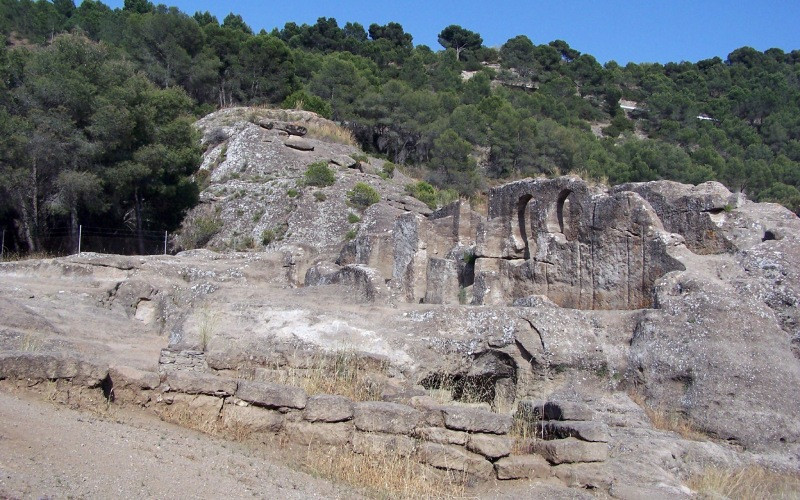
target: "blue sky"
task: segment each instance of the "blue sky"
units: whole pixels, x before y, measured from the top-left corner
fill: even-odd
[[[449,24],[457,24],[481,34],[485,45],[498,47],[510,38],[520,34],[527,35],[536,45],[561,38],[581,52],[592,54],[602,63],[612,59],[623,65],[629,62],[696,61],[716,56],[724,58],[737,47],[750,46],[762,51],[775,46],[788,52],[800,48],[800,0],[768,1],[717,0],[671,1],[647,0],[605,1],[597,0],[525,1],[518,0],[402,1],[359,0],[331,1],[310,0],[275,2],[244,0],[225,2],[206,0],[161,0],[168,5],[175,6],[188,14],[208,10],[221,20],[230,12],[239,13],[254,30],[280,28],[287,22],[314,24],[319,17],[335,17],[342,27],[346,21],[361,22],[366,28],[372,23],[398,22],[413,36],[415,44],[425,44],[438,51],[437,34]],[[107,5],[120,8],[124,0],[106,0]]]

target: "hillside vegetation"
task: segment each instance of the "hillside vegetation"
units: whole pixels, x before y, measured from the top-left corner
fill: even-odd
[[[78,223],[111,228],[126,225],[138,231],[174,229],[199,197],[193,175],[202,153],[192,120],[222,106],[245,105],[302,108],[341,122],[351,129],[365,151],[386,157],[436,186],[472,196],[497,180],[573,172],[612,183],[666,179],[695,183],[716,179],[758,201],[776,201],[800,213],[800,51],[736,49],[727,56],[690,63],[606,65],[558,40],[538,46],[524,35],[512,37],[499,49],[484,47],[480,35],[458,26],[446,26],[439,35],[440,49],[415,44],[399,23],[363,25],[322,17],[313,25],[286,24],[280,31],[254,33],[239,15],[231,14],[221,22],[207,12],[191,15],[143,0],[126,0],[123,9],[112,9],[98,1],[0,0],[0,181],[0,227],[8,228],[5,245],[24,252],[48,247],[48,235],[73,234]]]

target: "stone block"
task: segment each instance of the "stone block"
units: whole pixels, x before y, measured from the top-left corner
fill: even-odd
[[[493,465],[480,455],[469,452],[462,448],[457,446],[434,443],[421,443],[417,449],[417,456],[419,461],[440,469],[453,470],[465,472],[476,476],[483,479],[488,479],[493,473]]]
[[[491,460],[493,460],[510,455],[513,442],[511,438],[503,436],[480,434],[471,434],[466,449],[484,456]]]
[[[445,426],[450,429],[472,432],[477,432],[497,434],[506,434],[510,431],[512,423],[512,416],[496,414],[485,410],[468,408],[448,407],[443,407],[442,411],[444,415],[445,422]]]
[[[288,147],[302,151],[314,151],[314,145],[308,140],[295,135],[291,135],[284,141],[284,145]]]
[[[537,434],[544,437],[544,439],[562,439],[572,437],[585,441],[596,442],[608,442],[609,437],[607,425],[601,422],[565,421],[545,421],[538,425],[539,431]]]
[[[233,379],[192,372],[173,371],[167,375],[164,383],[168,390],[174,392],[179,392],[187,394],[203,394],[222,397],[230,396],[236,393],[237,387],[237,381]]]
[[[422,440],[442,444],[447,444],[466,445],[470,435],[464,432],[451,430],[440,427],[418,427],[415,432],[416,437]]]
[[[223,407],[223,422],[226,428],[240,430],[246,432],[252,432],[279,433],[284,423],[284,416],[279,412],[252,406],[241,406],[228,404]]]
[[[550,464],[540,456],[536,455],[520,455],[516,456],[511,456],[499,459],[494,465],[497,474],[497,478],[501,480],[520,479],[543,479],[549,477],[552,473]]]
[[[151,390],[157,388],[160,384],[160,377],[158,373],[139,370],[132,367],[119,365],[109,367],[109,376],[115,389],[123,387],[131,387],[144,390]]]
[[[301,389],[294,387],[263,382],[249,381],[240,381],[236,392],[236,396],[241,399],[256,405],[271,408],[292,408],[301,409],[305,408],[307,399],[306,393]]]
[[[380,432],[394,434],[411,434],[419,422],[422,416],[421,412],[411,407],[395,403],[383,402],[365,402],[355,404],[355,425],[358,430],[369,432]]]
[[[357,453],[371,455],[397,455],[405,457],[413,454],[415,450],[415,443],[412,438],[404,435],[361,432],[355,432],[352,439],[353,451]]]
[[[308,398],[306,404],[303,414],[303,418],[308,421],[315,422],[338,422],[352,420],[354,413],[353,406],[353,402],[346,397],[334,395],[316,395]]]
[[[314,445],[343,446],[351,442],[353,434],[353,422],[324,423],[314,423],[302,421],[300,422],[286,422],[284,428],[287,438],[291,441],[305,446]]]
[[[608,457],[608,445],[605,443],[598,443],[582,441],[574,438],[568,438],[540,442],[537,452],[552,464],[574,463],[597,462],[605,461]]]
[[[578,402],[564,401],[548,401],[544,407],[544,420],[584,421],[588,421],[593,420],[594,412],[587,405]]]
[[[96,365],[83,360],[77,357],[59,353],[10,351],[0,354],[0,379],[8,378],[12,379],[47,380],[70,379],[74,383],[91,387],[98,387],[108,375],[108,367],[103,365]]]

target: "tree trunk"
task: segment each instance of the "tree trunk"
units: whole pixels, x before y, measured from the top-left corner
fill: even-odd
[[[144,249],[144,245],[142,229],[142,204],[140,195],[138,187],[134,189],[135,205],[135,214],[136,226],[137,238],[139,254],[142,255],[145,253]]]

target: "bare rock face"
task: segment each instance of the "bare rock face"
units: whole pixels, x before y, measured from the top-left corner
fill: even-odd
[[[577,178],[563,177],[551,180],[524,180],[491,189],[489,204],[489,220],[478,233],[475,296],[475,302],[481,304],[504,304],[528,295],[543,295],[560,306],[583,309],[635,309],[652,306],[653,301],[653,286],[656,280],[668,272],[684,268],[677,258],[682,242],[665,231],[657,215],[645,200],[632,192],[606,193]]]

